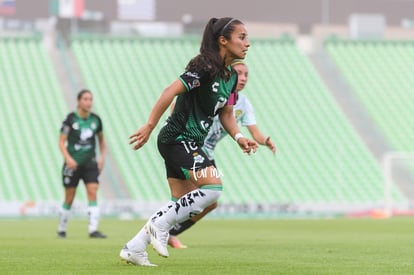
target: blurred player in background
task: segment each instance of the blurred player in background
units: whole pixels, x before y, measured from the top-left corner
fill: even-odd
[[[236,105],[233,106],[234,114],[237,123],[241,123],[241,125],[247,127],[252,137],[258,144],[266,146],[274,153],[276,152],[276,145],[271,141],[270,136],[267,136],[261,133],[256,124],[256,120],[253,107],[247,97],[239,92],[243,90],[247,83],[248,79],[248,68],[244,61],[236,58],[232,63],[232,67],[238,73],[238,80],[237,87],[238,97]],[[216,116],[207,136],[205,140],[202,148],[211,162],[216,166],[214,158],[214,150],[219,141],[223,139],[227,134],[227,133],[221,124],[218,116]],[[206,208],[201,213],[186,221],[176,224],[170,231],[169,246],[176,248],[186,248],[187,246],[183,245],[176,236],[189,228],[211,211],[217,207],[217,202],[216,202]]]
[[[237,19],[226,17],[221,19],[214,18],[210,19],[206,26],[204,31],[199,54],[189,62],[184,73],[169,86],[165,89],[154,106],[146,124],[130,137],[130,143],[136,151],[146,143],[161,117],[177,95],[175,108],[160,131],[158,138],[158,148],[165,162],[167,176],[172,198],[168,203],[153,214],[144,226],[124,247],[119,253],[122,260],[133,264],[151,266],[146,251],[146,247],[150,242],[160,256],[168,257],[168,248],[169,230],[177,223],[185,221],[201,212],[205,208],[215,202],[221,194],[222,188],[221,180],[217,175],[215,168],[201,148],[217,113],[223,126],[243,151],[249,154],[256,151],[257,143],[244,137],[240,132],[233,114],[233,108],[237,95],[237,75],[229,66],[234,59],[244,59],[250,45],[244,24]]]
[[[93,94],[88,90],[81,90],[77,97],[77,110],[68,114],[61,127],[59,141],[59,147],[64,157],[64,163],[62,171],[63,184],[65,191],[65,199],[59,214],[58,237],[66,238],[66,230],[72,204],[74,200],[78,184],[80,179],[84,181],[87,193],[89,222],[88,229],[90,238],[105,238],[107,236],[98,231],[99,217],[99,209],[97,203],[97,193],[99,185],[98,177],[103,168],[106,152],[106,144],[104,139],[102,122],[99,116],[91,111],[93,100]],[[95,150],[96,138],[99,140],[100,156],[97,162]]]

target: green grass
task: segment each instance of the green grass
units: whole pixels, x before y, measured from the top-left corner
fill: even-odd
[[[182,235],[181,239],[190,248],[179,250],[169,249],[171,256],[167,259],[161,258],[148,248],[150,260],[159,267],[142,267],[122,264],[119,260],[118,253],[124,243],[132,237],[143,224],[143,221],[123,221],[111,219],[102,219],[100,228],[110,237],[104,240],[94,240],[87,237],[87,221],[76,219],[70,221],[68,229],[68,238],[64,240],[55,238],[56,220],[0,220],[0,274],[7,274],[236,274],[414,274],[414,218],[394,218],[385,220],[357,219],[297,220],[204,220]]]

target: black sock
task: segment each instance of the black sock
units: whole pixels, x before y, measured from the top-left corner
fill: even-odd
[[[177,224],[169,231],[170,235],[175,236],[179,235],[180,234],[195,224],[195,222],[190,219],[178,224]]]

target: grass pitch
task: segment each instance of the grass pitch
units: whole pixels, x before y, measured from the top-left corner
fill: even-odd
[[[123,221],[111,219],[102,219],[100,227],[110,238],[101,240],[89,239],[87,233],[87,220],[71,219],[68,229],[68,238],[63,240],[56,237],[57,220],[0,220],[0,274],[189,274],[414,274],[414,218],[394,218],[384,220],[358,219],[300,220],[204,220],[182,235],[181,240],[190,248],[178,250],[169,248],[170,257],[166,259],[159,257],[149,246],[148,250],[150,261],[160,266],[156,267],[145,267],[122,264],[119,259],[119,252],[122,247],[143,225],[145,221]]]

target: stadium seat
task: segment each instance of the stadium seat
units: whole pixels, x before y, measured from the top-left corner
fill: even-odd
[[[413,107],[414,99],[411,94],[414,89],[414,80],[411,73],[414,69],[414,43],[410,41],[359,41],[337,40],[328,40],[325,44],[326,49],[335,63],[341,71],[357,96],[365,107],[378,127],[396,151],[412,151],[412,138],[414,130],[406,126],[411,124],[411,117],[413,117]]]
[[[0,164],[0,199],[4,201],[47,201],[60,199],[62,191],[60,171],[62,163],[62,159],[57,146],[59,129],[61,123],[67,110],[57,79],[50,60],[43,46],[39,37],[30,37],[26,38],[0,38],[0,74],[2,78],[0,89],[4,92],[0,105],[2,112],[0,127],[2,134],[1,151],[3,155]]]
[[[414,80],[411,73],[414,68],[414,43],[410,41],[397,41],[375,40],[359,41],[330,39],[325,42],[325,49],[342,74],[356,96],[367,111],[372,120],[393,151],[412,151],[412,138],[414,131],[410,125],[414,114],[412,108],[414,101],[412,94],[414,90]],[[410,161],[407,166],[414,176],[414,165]],[[394,198],[398,195],[394,194]]]
[[[225,191],[221,199],[222,203],[356,203],[379,204],[383,199],[383,178],[379,164],[363,143],[322,82],[307,58],[299,50],[292,39],[252,39],[247,61],[250,69],[249,83],[244,91],[254,105],[259,128],[276,142],[278,149],[276,156],[263,147],[253,156],[246,156],[236,146],[231,138],[227,138],[218,145],[216,154],[218,166],[222,172]],[[145,122],[154,103],[165,87],[182,73],[189,59],[198,53],[199,41],[194,38],[141,38],[137,39],[113,38],[73,38],[72,49],[88,87],[96,91],[96,109],[107,123],[109,145],[130,193],[133,199],[148,201],[168,199],[169,195],[162,158],[158,154],[156,146],[156,136],[162,120],[145,147],[135,153],[127,144],[129,135]],[[405,199],[396,189],[394,194],[398,200]]]

